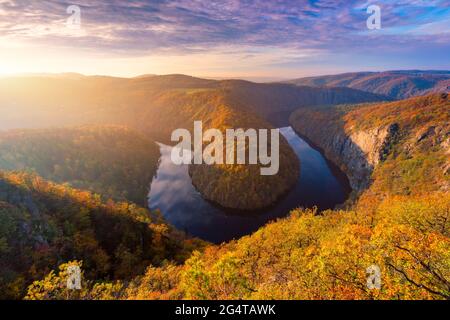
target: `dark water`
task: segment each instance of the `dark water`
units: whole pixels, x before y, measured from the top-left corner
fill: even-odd
[[[314,149],[294,132],[291,127],[280,128],[280,130],[300,159],[301,167],[300,176],[295,187],[272,207],[255,212],[238,212],[234,210],[222,208],[203,199],[199,192],[192,186],[187,165],[178,166],[173,164],[170,159],[171,147],[161,144],[161,158],[159,168],[155,177],[152,182],[149,197],[149,209],[160,209],[166,220],[179,229],[183,230],[192,235],[215,243],[219,243],[251,233],[271,220],[288,215],[290,210],[299,207],[311,207],[316,206],[320,209],[327,209],[344,202],[350,191],[346,177],[338,168],[324,158],[319,151]]]

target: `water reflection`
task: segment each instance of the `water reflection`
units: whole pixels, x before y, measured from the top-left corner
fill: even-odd
[[[203,199],[199,192],[192,186],[187,165],[176,166],[170,160],[171,146],[160,144],[161,155],[160,164],[156,175],[151,184],[149,199],[149,209],[160,209],[166,220],[179,229],[187,232],[192,235],[215,243],[219,243],[251,233],[269,221],[287,215],[291,209],[299,207],[311,207],[316,206],[320,209],[332,208],[337,204],[344,202],[350,191],[345,175],[323,157],[320,152],[314,149],[294,132],[291,127],[280,128],[280,130],[296,153],[300,160],[300,176],[294,188],[273,206],[256,212],[240,212],[219,207]]]

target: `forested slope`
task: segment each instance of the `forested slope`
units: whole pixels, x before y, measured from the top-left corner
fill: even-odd
[[[83,260],[83,269],[88,277],[97,281],[104,279],[129,279],[141,273],[150,265],[158,266],[170,261],[181,264],[189,255],[192,250],[203,246],[203,242],[198,240],[188,240],[185,235],[174,229],[164,221],[158,212],[152,212],[128,202],[101,201],[100,196],[88,192],[49,182],[34,174],[20,173],[7,173],[0,170],[0,298],[21,298],[24,294],[24,289],[35,279],[41,277],[61,263],[75,259]]]
[[[82,126],[64,128],[15,130],[0,132],[0,169],[7,170],[21,170],[34,171],[46,179],[61,183],[67,183],[74,187],[89,190],[102,195],[103,199],[127,200],[146,206],[149,186],[156,171],[160,155],[159,148],[156,143],[138,133],[124,127],[112,126]]]
[[[160,268],[149,267],[144,274],[127,283],[122,281],[108,282],[96,282],[85,273],[83,291],[70,291],[64,288],[67,278],[67,264],[61,265],[59,270],[28,287],[27,299],[65,299],[69,298],[86,299],[390,299],[450,299],[450,236],[449,229],[450,195],[446,193],[436,193],[431,195],[389,197],[369,209],[361,205],[355,210],[322,212],[319,216],[314,210],[294,210],[289,217],[267,225],[251,235],[220,246],[210,246],[204,252],[196,251],[184,265],[168,264]],[[375,269],[380,271],[381,289],[371,289],[366,285]],[[73,261],[69,264],[84,265],[81,261]]]

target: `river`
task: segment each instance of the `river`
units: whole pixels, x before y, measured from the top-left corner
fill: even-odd
[[[151,210],[160,209],[165,219],[177,228],[189,234],[214,243],[219,243],[244,236],[253,232],[268,222],[288,215],[290,210],[300,207],[308,208],[316,206],[321,210],[332,208],[344,202],[351,191],[346,177],[336,166],[325,159],[321,153],[296,134],[291,127],[283,127],[280,131],[294,150],[300,161],[300,175],[294,188],[276,203],[270,207],[256,211],[246,212],[223,208],[202,198],[201,194],[193,187],[188,171],[188,165],[177,166],[173,164],[170,158],[171,146],[160,144],[161,157],[158,170],[151,184],[148,203]]]

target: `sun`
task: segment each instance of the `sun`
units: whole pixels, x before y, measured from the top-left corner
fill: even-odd
[[[15,63],[9,59],[5,59],[3,58],[1,52],[0,55],[0,75],[1,77],[8,76],[15,74],[24,73],[24,71],[23,67],[21,68],[20,64]]]
[[[20,73],[16,71],[18,70],[13,70],[15,69],[10,67],[4,66],[0,66],[0,77],[8,76],[13,74],[18,73]]]

